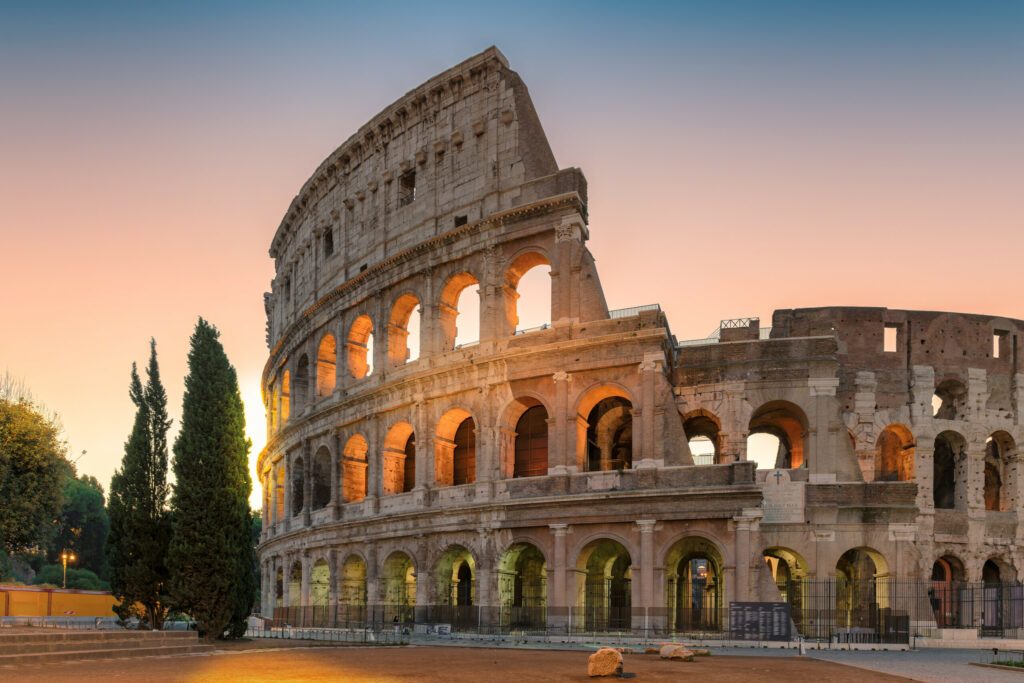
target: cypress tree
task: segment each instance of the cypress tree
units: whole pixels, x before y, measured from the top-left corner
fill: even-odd
[[[250,512],[248,502],[252,484],[248,469],[249,442],[245,435],[244,413],[235,370],[228,361],[215,328],[200,317],[190,341],[189,372],[185,384],[181,430],[175,442],[173,466],[176,480],[172,497],[172,537],[168,560],[171,573],[171,591],[176,608],[191,614],[206,639],[242,635],[252,606],[255,589],[252,565],[255,560],[250,535]]]
[[[115,610],[122,619],[135,615],[136,605],[142,605],[144,622],[153,629],[160,629],[168,609],[168,574],[166,559],[170,537],[170,519],[166,505],[168,493],[167,476],[167,432],[171,423],[167,416],[166,395],[160,377],[155,345],[155,340],[151,340],[151,350],[147,373],[147,383],[144,388],[133,362],[129,394],[137,409],[132,431],[126,444],[121,467],[112,477],[108,508],[110,527],[107,543],[107,554],[110,570],[112,592],[121,602]]]

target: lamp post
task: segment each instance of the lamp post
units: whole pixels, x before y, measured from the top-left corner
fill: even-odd
[[[68,562],[75,562],[77,558],[73,552],[65,550],[60,554],[63,568],[63,588],[66,589],[67,568]]]

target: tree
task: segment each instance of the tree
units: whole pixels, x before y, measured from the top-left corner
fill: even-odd
[[[53,417],[47,417],[29,398],[15,396],[9,391],[3,390],[0,394],[0,547],[8,554],[44,547],[52,536],[61,507],[62,472],[67,465],[65,444],[59,440],[59,427]]]
[[[174,471],[176,479],[171,503],[173,532],[168,558],[171,575],[171,591],[176,609],[190,613],[207,639],[241,635],[252,606],[255,589],[252,567],[254,560],[248,500],[252,485],[248,469],[248,452],[251,445],[245,435],[245,418],[235,370],[229,362],[220,341],[218,330],[200,317],[191,339],[180,432],[174,445]]]
[[[166,561],[170,537],[170,519],[166,505],[168,493],[167,476],[167,432],[171,421],[167,418],[166,395],[160,379],[155,342],[151,339],[151,350],[147,373],[147,384],[143,388],[136,366],[132,365],[130,395],[137,408],[132,430],[126,445],[121,467],[112,477],[109,506],[110,528],[107,547],[112,592],[120,601],[116,611],[122,619],[133,615],[137,605],[143,606],[145,623],[155,629],[160,629],[168,609],[169,574]]]
[[[94,477],[86,475],[76,478],[74,470],[69,468],[64,477],[63,494],[63,505],[61,510],[56,534],[49,546],[48,562],[56,563],[62,550],[73,550],[78,556],[78,569],[88,569],[100,577],[107,576],[106,545],[110,524],[104,501],[104,490]]]

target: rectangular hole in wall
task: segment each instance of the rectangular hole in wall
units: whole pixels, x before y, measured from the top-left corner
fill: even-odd
[[[993,332],[992,343],[992,357],[996,359],[1006,357],[1007,353],[1007,344],[1009,336],[1006,331],[997,330]]]
[[[884,329],[884,343],[883,350],[887,353],[893,353],[897,352],[898,327],[894,326],[886,325]]]
[[[415,171],[409,171],[399,176],[398,197],[398,202],[399,206],[405,206],[411,203],[415,199],[416,183],[416,175]]]

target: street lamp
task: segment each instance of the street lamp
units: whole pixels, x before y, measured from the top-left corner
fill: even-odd
[[[60,556],[62,562],[63,570],[63,588],[66,589],[67,569],[68,562],[75,562],[77,559],[73,551],[64,550]]]

